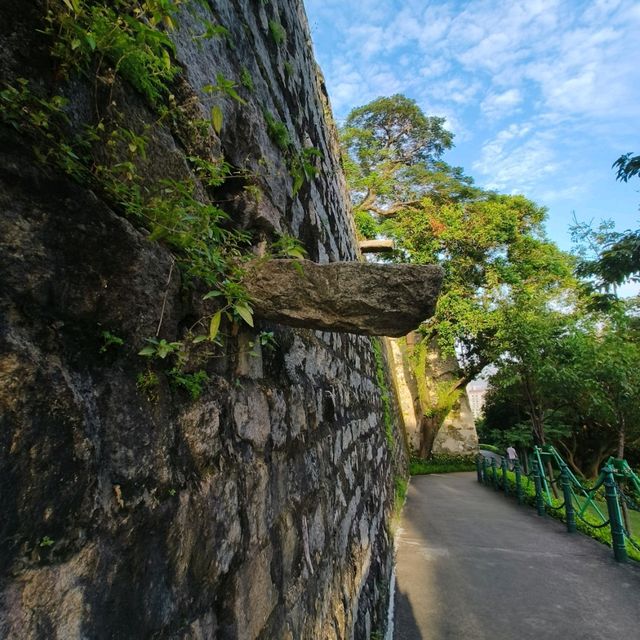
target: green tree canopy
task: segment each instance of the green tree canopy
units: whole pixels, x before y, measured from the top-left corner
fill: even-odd
[[[540,287],[555,288],[572,279],[572,260],[546,239],[544,229],[546,210],[522,196],[502,195],[477,189],[461,168],[448,166],[442,159],[443,152],[452,146],[453,135],[444,128],[444,119],[425,116],[413,100],[397,95],[387,98],[380,98],[351,112],[342,131],[343,155],[357,223],[363,236],[393,238],[398,251],[392,259],[420,264],[435,263],[444,267],[445,279],[435,316],[422,328],[430,336],[437,335],[441,347],[451,354],[457,345],[464,357],[465,375],[459,380],[462,386],[496,356],[493,340],[501,318],[495,311],[519,289]]]
[[[578,276],[595,278],[595,287],[608,291],[630,279],[638,281],[640,272],[640,229],[617,232],[613,229],[613,224],[609,221],[604,221],[597,229],[593,229],[590,224],[576,224],[573,228],[574,238],[579,244],[579,252],[581,259],[578,265]],[[640,155],[633,156],[630,152],[619,157],[612,166],[617,169],[617,179],[626,182],[634,176],[640,176]]]
[[[463,175],[461,168],[452,168],[440,160],[444,151],[452,147],[454,137],[444,126],[444,118],[426,116],[415,102],[400,94],[389,97],[381,97],[366,105],[353,110],[349,115],[341,132],[344,165],[355,213],[364,236],[373,237],[376,232],[373,216],[382,217],[394,215],[407,208],[418,206],[422,197],[429,194],[436,198],[440,193],[449,200],[455,193],[461,199],[475,193],[471,179]]]
[[[538,445],[551,441],[563,451],[570,465],[578,472],[588,476],[596,475],[604,459],[613,453],[623,458],[626,443],[637,444],[640,438],[640,350],[634,318],[619,307],[607,314],[586,314],[576,307],[573,313],[558,311],[544,303],[536,309],[528,302],[505,310],[503,329],[498,337],[504,350],[491,381],[493,389],[489,396],[485,417],[485,427],[490,434],[493,430],[512,429],[522,424],[524,415]]]
[[[502,308],[537,293],[547,298],[559,296],[563,288],[573,284],[573,259],[547,240],[544,230],[546,210],[520,195],[503,195],[479,189],[460,167],[450,167],[441,157],[452,145],[453,135],[445,129],[443,118],[427,117],[414,101],[398,94],[387,98],[380,98],[351,112],[341,132],[344,164],[359,231],[364,237],[393,238],[397,249],[389,259],[420,264],[440,264],[446,274],[434,317],[422,325],[423,343],[412,347],[416,367],[427,360],[423,350],[438,351],[442,361],[457,353],[464,371],[449,371],[447,385],[448,393],[454,394],[490,363],[500,357],[504,348],[499,338],[505,318]],[[426,402],[420,399],[419,419],[422,426],[422,451],[428,450],[446,414],[433,391]],[[418,379],[428,372],[415,370]]]

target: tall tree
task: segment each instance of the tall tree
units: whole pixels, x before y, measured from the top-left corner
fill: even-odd
[[[394,237],[404,259],[419,263],[438,263],[445,269],[445,278],[435,315],[423,326],[423,332],[430,337],[436,336],[440,348],[451,355],[456,349],[462,366],[459,386],[464,386],[499,355],[499,346],[494,337],[504,319],[498,310],[520,291],[555,291],[572,282],[572,260],[545,238],[543,227],[546,211],[522,196],[510,196],[487,193],[470,202],[455,202],[439,205],[427,197],[422,200],[422,209],[402,212],[381,224],[386,236]]]
[[[487,415],[487,427],[495,428],[494,420],[502,403],[508,402],[514,415],[523,412],[530,424],[535,443],[541,445],[551,441],[563,451],[574,470],[589,477],[597,475],[603,460],[609,455],[624,456],[626,442],[637,443],[640,439],[640,347],[637,339],[633,318],[618,309],[608,315],[584,315],[577,306],[571,314],[555,309],[547,303],[536,310],[519,305],[507,311],[507,321],[499,337],[504,351],[492,380],[494,387],[491,402],[498,410],[490,406]]]
[[[461,199],[475,193],[471,179],[463,175],[461,168],[452,168],[440,160],[444,151],[452,147],[454,135],[444,127],[444,118],[425,115],[414,101],[400,94],[389,97],[381,97],[366,105],[355,109],[350,113],[341,131],[344,165],[355,215],[365,235],[374,236],[377,219],[395,215],[402,211],[418,207],[423,196],[430,194],[435,198],[440,194],[449,199],[455,194]]]
[[[444,128],[444,119],[425,116],[414,101],[398,95],[380,99],[352,111],[342,131],[343,154],[349,187],[360,232],[367,237],[394,238],[398,249],[393,259],[418,263],[438,263],[445,269],[445,278],[441,295],[434,317],[422,327],[423,342],[421,347],[442,352],[441,359],[453,356],[456,348],[463,358],[463,370],[452,374],[451,397],[497,356],[494,340],[501,318],[496,309],[517,290],[529,287],[558,287],[558,282],[572,278],[571,260],[545,239],[543,227],[546,211],[522,196],[500,195],[478,189],[460,168],[451,167],[441,160],[443,152],[452,146],[453,135]],[[438,409],[437,393],[432,389],[430,404],[422,402],[418,418],[430,428],[424,430],[423,441],[432,442],[446,415],[443,408]],[[429,375],[418,364],[427,360],[416,351],[417,378]]]

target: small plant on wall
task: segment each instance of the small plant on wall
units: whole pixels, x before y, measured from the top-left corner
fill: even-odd
[[[286,39],[286,32],[283,26],[278,21],[274,20],[269,20],[268,26],[270,35],[272,39],[276,45],[280,45],[284,43]]]

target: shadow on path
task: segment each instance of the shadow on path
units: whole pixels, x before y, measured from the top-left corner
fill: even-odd
[[[595,640],[617,638],[640,638],[640,567],[634,564],[622,565],[616,563],[609,548],[580,534],[568,534],[563,524],[550,518],[540,518],[531,507],[519,506],[514,501],[477,483],[475,472],[413,477],[399,532],[394,640],[556,640]]]
[[[420,629],[415,618],[412,606],[407,594],[400,590],[399,586],[396,581],[395,602],[395,630],[394,639],[399,640],[417,638],[421,638]]]

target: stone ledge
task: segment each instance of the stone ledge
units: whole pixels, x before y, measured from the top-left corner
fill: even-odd
[[[320,264],[305,260],[276,260],[256,261],[249,269],[245,282],[257,317],[289,326],[370,335],[403,336],[433,314],[439,293],[443,275],[441,268],[433,265],[379,264],[360,262],[339,262]]]

